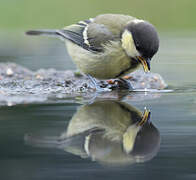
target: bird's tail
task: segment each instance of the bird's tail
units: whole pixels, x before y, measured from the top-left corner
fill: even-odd
[[[55,36],[53,35],[58,35],[57,31],[58,32],[57,30],[30,30],[25,33],[28,35],[50,35]]]
[[[63,41],[66,39],[70,39],[69,35],[64,32],[65,31],[58,30],[52,29],[54,30],[50,29],[47,29],[43,30],[32,30],[26,31],[27,36],[28,35],[37,36],[41,35],[50,36],[57,37],[61,39]]]
[[[50,136],[40,135],[34,134],[28,133],[30,134],[25,134],[24,137],[24,141],[26,145],[28,145],[36,147],[51,148],[57,148],[59,144],[58,139],[59,138],[54,136]]]

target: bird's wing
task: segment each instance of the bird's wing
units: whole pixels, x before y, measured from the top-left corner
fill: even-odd
[[[101,52],[103,51],[103,47],[102,45],[110,41],[110,40],[114,40],[115,38],[112,33],[105,25],[101,24],[93,23],[94,19],[88,19],[90,20],[81,21],[76,24],[71,25],[66,27],[63,29],[58,31],[59,35],[60,35],[66,39],[67,39],[71,41],[81,47],[87,50],[95,52]]]
[[[95,53],[104,51],[104,49],[103,45],[106,44],[111,41],[120,40],[121,33],[122,31],[125,27],[128,22],[134,19],[134,17],[124,15],[112,14],[105,14],[101,15],[96,16],[98,17],[88,19],[88,20],[78,22],[78,23],[68,26],[60,30],[31,30],[26,32],[26,34],[31,35],[46,35],[59,36],[64,39],[67,39],[71,41],[77,45],[89,51],[95,52]]]

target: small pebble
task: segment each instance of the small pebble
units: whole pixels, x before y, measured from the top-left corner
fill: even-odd
[[[132,76],[128,75],[127,75],[122,78],[128,80],[134,78]]]
[[[145,82],[143,82],[140,84],[144,87],[145,86]]]
[[[39,74],[37,74],[36,77],[36,79],[44,79],[43,76],[42,76]]]
[[[8,101],[7,103],[7,107],[8,105],[9,107],[14,105],[12,102]]]
[[[12,76],[14,73],[12,69],[10,68],[9,67],[6,71],[6,73],[8,76]]]

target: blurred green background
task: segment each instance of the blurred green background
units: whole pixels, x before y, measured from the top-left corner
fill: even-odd
[[[184,30],[196,28],[196,23],[195,19],[196,15],[196,0],[83,0],[79,1],[73,0],[0,0],[0,28],[3,29],[13,28],[16,29],[21,28],[19,29],[40,28],[60,28],[78,21],[82,19],[87,19],[87,18],[96,16],[97,14],[106,13],[119,13],[131,15],[140,18],[145,19],[153,23],[158,29],[167,30],[180,29]]]
[[[13,62],[24,66],[32,70],[37,70],[41,68],[54,68],[59,70],[76,69],[67,52],[63,42],[58,39],[49,37],[31,37],[25,35],[25,31],[31,29],[57,29],[72,24],[81,20],[90,18],[103,13],[117,13],[126,14],[150,21],[158,30],[160,38],[160,48],[157,54],[153,57],[152,66],[152,72],[156,72],[162,75],[166,82],[170,84],[196,81],[194,77],[196,65],[195,61],[196,57],[195,44],[196,46],[196,23],[195,19],[196,15],[196,0],[83,0],[79,1],[73,0],[0,0],[0,62]]]

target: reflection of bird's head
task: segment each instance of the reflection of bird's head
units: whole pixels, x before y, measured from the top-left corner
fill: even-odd
[[[145,71],[149,71],[150,69],[150,61],[151,59],[158,50],[159,46],[159,40],[157,32],[154,26],[151,24],[145,21],[137,19],[136,19],[128,23],[128,24],[122,34],[122,46],[125,50],[128,55],[129,56],[137,60],[142,64]]]
[[[123,165],[139,162],[144,162],[153,158],[157,153],[159,149],[160,145],[160,136],[159,132],[156,128],[151,122],[148,121],[143,124],[137,123],[132,125],[128,127],[126,132],[123,135],[123,137],[121,141],[116,141],[112,140],[106,136],[105,135],[106,132],[100,132],[92,134],[88,137],[88,141],[86,141],[87,146],[86,146],[88,154],[92,157],[92,159],[96,160],[104,164],[116,165],[120,165],[125,164]],[[149,120],[148,118],[145,120]]]
[[[137,161],[145,161],[152,158],[158,152],[160,144],[160,135],[158,129],[151,123],[148,123],[144,124],[140,131],[137,134],[132,151],[130,152],[132,156],[135,156]]]

